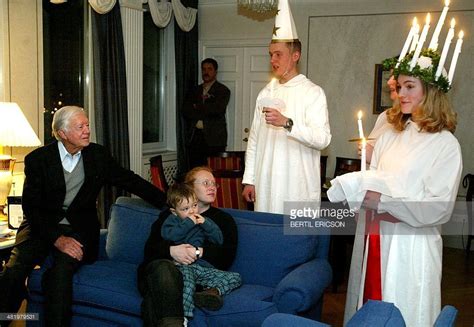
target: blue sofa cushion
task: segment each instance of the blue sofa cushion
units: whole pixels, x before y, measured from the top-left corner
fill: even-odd
[[[276,287],[279,282],[285,276],[296,267],[314,258],[318,241],[316,235],[284,235],[283,221],[279,224],[271,223],[259,222],[234,216],[238,229],[239,239],[245,239],[245,242],[238,242],[236,257],[230,269],[240,273],[244,284],[253,284],[262,285],[270,287]]]
[[[115,204],[111,210],[111,217],[109,221],[106,248],[107,257],[111,260],[116,261],[121,261],[136,264],[140,264],[143,260],[144,250],[144,246],[151,230],[151,226],[157,219],[160,211],[156,208],[140,206]]]
[[[251,287],[243,292],[239,292],[235,291],[229,294],[224,297],[224,305],[219,311],[211,311],[204,309],[198,309],[194,311],[195,316],[190,326],[214,326],[237,327],[251,327],[260,326],[264,319],[269,315],[278,312],[275,303],[259,300],[258,297],[266,297],[265,293],[262,288],[258,287],[258,289],[250,290]],[[257,294],[257,298],[249,296]],[[201,322],[203,321],[207,322],[204,324]]]
[[[107,260],[103,261],[97,261],[92,265],[83,265],[74,276],[73,282],[74,302],[76,304],[89,305],[93,307],[124,313],[140,317],[142,299],[137,289],[137,279],[136,275],[137,265],[121,262]],[[41,284],[41,276],[46,268],[46,265],[39,270],[34,271],[30,276],[28,283],[31,297],[38,301],[43,302],[43,297],[39,295],[42,289]]]

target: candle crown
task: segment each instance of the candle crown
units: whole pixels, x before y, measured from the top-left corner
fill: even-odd
[[[449,0],[445,0],[445,7],[439,21],[433,36],[436,44],[423,48],[424,39],[420,41],[420,48],[405,55],[405,51],[402,50],[403,55],[398,58],[396,57],[385,59],[382,63],[384,70],[389,70],[393,69],[393,73],[396,78],[400,75],[414,76],[426,83],[432,85],[445,92],[450,90],[457,59],[460,52],[462,41],[462,37],[460,34],[456,49],[452,59],[450,70],[449,77],[444,68],[439,69],[438,76],[436,76],[440,62],[443,67],[449,47],[449,43],[447,51],[443,51],[443,59],[437,48],[437,41],[439,32],[444,22],[449,4]],[[430,19],[430,15],[426,14],[425,27],[429,27]],[[451,33],[455,26],[456,22],[454,18],[450,21]],[[410,42],[413,35],[410,30],[406,43]],[[415,22],[413,20],[413,27]]]
[[[439,51],[425,48],[421,50],[421,54],[414,68],[410,71],[410,65],[414,52],[407,55],[394,70],[394,75],[396,79],[400,75],[414,76],[426,83],[432,85],[445,92],[449,91],[451,87],[449,80],[445,74],[440,76],[436,80],[436,73],[438,65],[440,61],[440,56]]]

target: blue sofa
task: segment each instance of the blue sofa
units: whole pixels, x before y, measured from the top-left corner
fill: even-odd
[[[222,326],[231,327],[260,326],[266,317],[274,313],[281,312],[308,317],[318,321],[321,315],[323,292],[331,282],[332,272],[327,259],[329,244],[329,235],[283,235],[283,216],[272,214],[230,209],[224,209],[234,217],[238,227],[239,237],[236,258],[230,270],[241,273],[243,285],[224,298],[224,306],[218,311],[196,309],[189,326]],[[140,199],[121,197],[112,208],[108,229],[102,231],[100,258],[94,264],[81,267],[74,277],[73,316],[72,326],[142,326],[140,313],[142,299],[136,287],[136,268],[143,258],[143,248],[153,222],[157,219],[159,211],[147,205]],[[34,271],[28,281],[29,297],[27,311],[42,313],[43,296],[41,286],[41,278],[47,263],[42,268]],[[39,325],[33,322],[28,325]]]

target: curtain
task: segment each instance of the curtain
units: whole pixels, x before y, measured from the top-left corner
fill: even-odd
[[[188,7],[179,0],[171,0],[171,3],[166,0],[149,0],[148,2],[150,11],[153,21],[158,28],[163,28],[167,26],[171,19],[174,10],[176,23],[183,31],[188,32],[194,27],[196,20],[198,10],[196,8]]]
[[[187,154],[185,148],[185,132],[186,128],[184,119],[181,112],[186,92],[196,85],[199,65],[198,60],[198,18],[195,25],[189,32],[184,32],[175,22],[175,48],[176,82],[176,103],[177,113],[176,122],[177,144],[178,178],[183,176],[189,168]],[[182,0],[182,4],[186,7],[198,8],[198,0]]]
[[[93,11],[92,16],[93,57],[94,71],[94,85],[95,117],[97,142],[105,146],[122,167],[129,168],[129,140],[127,106],[127,93],[125,59],[120,7],[118,2],[107,14],[99,14]],[[116,198],[124,193],[111,186],[105,186],[98,198],[98,207],[99,215],[102,226],[106,226],[109,210]]]

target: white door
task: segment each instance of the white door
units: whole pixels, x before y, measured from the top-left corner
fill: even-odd
[[[255,102],[259,92],[271,80],[268,50],[268,41],[262,42],[255,42],[258,44],[242,44],[242,41],[228,41],[216,43],[216,41],[211,42],[203,42],[201,54],[202,54],[201,60],[208,57],[214,58],[219,63],[218,76],[218,80],[227,86],[231,91],[231,96],[227,111],[228,145],[226,150],[233,151],[237,151],[246,150],[248,134],[252,122],[255,106]]]

